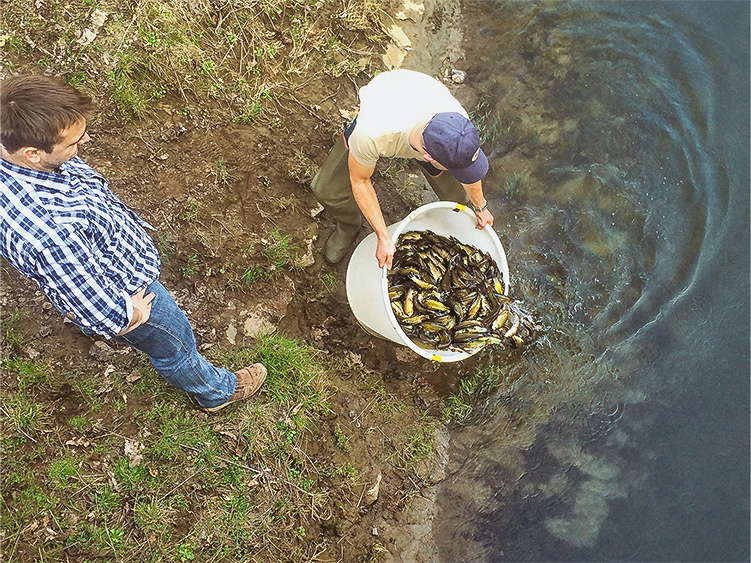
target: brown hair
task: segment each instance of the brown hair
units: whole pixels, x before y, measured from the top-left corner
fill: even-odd
[[[13,153],[24,147],[32,147],[43,150],[48,153],[52,152],[53,146],[61,140],[61,132],[86,118],[96,107],[89,96],[79,91],[60,78],[37,75],[24,75],[6,78],[0,82],[0,142],[8,152]]]

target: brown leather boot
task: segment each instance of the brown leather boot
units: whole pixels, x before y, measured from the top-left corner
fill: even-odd
[[[238,384],[236,390],[227,402],[215,407],[203,407],[206,412],[215,412],[225,407],[234,402],[240,401],[248,398],[255,394],[261,387],[265,380],[267,375],[267,371],[264,365],[260,363],[257,363],[242,369],[235,373],[238,380]]]

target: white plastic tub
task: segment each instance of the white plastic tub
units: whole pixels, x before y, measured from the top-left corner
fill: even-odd
[[[371,233],[361,241],[353,253],[347,268],[346,289],[349,304],[358,322],[371,334],[406,346],[423,357],[434,361],[451,362],[466,359],[476,352],[425,349],[418,346],[403,332],[392,310],[388,293],[387,268],[379,268],[375,255],[377,240],[375,233]],[[476,247],[489,253],[502,273],[506,293],[509,286],[509,273],[505,252],[495,231],[488,227],[478,231],[475,214],[464,205],[443,201],[424,205],[414,211],[399,223],[387,227],[395,243],[402,232],[430,230],[441,236],[453,236],[462,242]]]

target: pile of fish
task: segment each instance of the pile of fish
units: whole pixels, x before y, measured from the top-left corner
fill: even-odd
[[[398,239],[392,265],[387,275],[390,301],[394,315],[405,334],[418,346],[429,349],[472,352],[489,344],[499,344],[507,340],[516,347],[524,342],[517,334],[522,317],[505,294],[504,281],[497,265],[490,255],[471,245],[464,244],[452,236],[444,237],[429,230],[404,232]]]

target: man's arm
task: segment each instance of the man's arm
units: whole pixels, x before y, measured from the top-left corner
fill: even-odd
[[[378,261],[379,267],[384,267],[391,268],[395,249],[395,245],[387,229],[377,197],[371,181],[371,177],[374,171],[374,167],[367,167],[359,163],[350,152],[348,160],[350,179],[355,200],[358,206],[378,237],[376,252],[376,257]]]
[[[462,184],[471,202],[478,208],[482,207],[485,203],[481,181],[471,184]],[[477,229],[481,229],[487,226],[492,226],[493,224],[494,218],[491,212],[486,208],[486,209],[480,212],[475,212],[477,219]]]
[[[108,337],[123,334],[129,330],[134,321],[139,324],[143,321],[135,311],[140,308],[143,314],[143,305],[138,299],[138,293],[132,298],[123,291],[116,288],[106,276],[86,246],[87,241],[79,236],[78,231],[71,231],[66,240],[66,246],[49,246],[36,256],[34,269],[30,277],[40,285],[51,302],[77,324]],[[128,319],[128,299],[133,301],[133,315]]]

